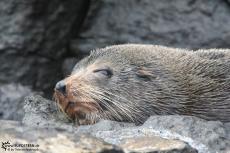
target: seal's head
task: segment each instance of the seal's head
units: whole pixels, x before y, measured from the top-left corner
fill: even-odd
[[[146,72],[139,67],[138,71],[133,69],[138,69],[137,65],[138,57],[143,57],[141,52],[135,47],[130,47],[128,48],[124,46],[114,46],[92,51],[90,55],[79,62],[74,68],[71,75],[56,84],[54,97],[60,106],[63,112],[65,112],[70,118],[79,120],[81,124],[90,124],[95,122],[99,119],[109,119],[119,121],[141,122],[145,114],[138,112],[145,108],[141,103],[134,103],[141,98],[140,94],[142,94],[140,88],[145,88],[146,84],[150,78]],[[130,52],[136,52],[135,58],[131,56],[135,55]],[[140,64],[145,64],[142,59]]]

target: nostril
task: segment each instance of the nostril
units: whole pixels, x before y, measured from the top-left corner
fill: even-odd
[[[56,84],[55,89],[63,94],[66,94],[66,85],[64,80],[60,81]]]

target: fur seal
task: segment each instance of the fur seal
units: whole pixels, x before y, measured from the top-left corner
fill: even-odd
[[[230,122],[230,49],[215,49],[191,51],[190,50],[151,45],[128,44],[126,45],[116,45],[92,51],[90,55],[81,60],[74,68],[71,75],[56,84],[54,96],[60,107],[70,118],[79,120],[79,124],[91,124],[96,122],[100,119],[107,119],[126,122],[143,123],[150,115],[171,115],[175,114],[196,116],[208,120],[219,120],[223,122]]]

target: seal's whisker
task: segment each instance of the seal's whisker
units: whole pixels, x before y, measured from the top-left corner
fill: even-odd
[[[138,113],[138,111],[135,107],[131,107],[131,106],[127,104],[119,105],[119,101],[111,98],[111,95],[117,98],[128,102],[131,103],[130,101],[129,101],[125,98],[113,93],[107,91],[102,89],[94,88],[93,87],[88,85],[84,85],[77,89],[76,89],[73,87],[71,88],[73,92],[73,95],[77,96],[80,98],[86,98],[90,99],[92,98],[97,100],[91,102],[97,103],[96,101],[100,102],[103,105],[110,111],[114,114],[112,115],[117,117],[114,118],[116,119],[123,120],[121,119],[125,117],[124,116],[122,117],[121,113],[122,111],[127,118],[128,119],[134,121],[133,113],[134,114],[139,115],[141,119],[143,117],[141,113]],[[111,102],[119,110],[117,110],[110,105],[107,101]],[[99,105],[101,113],[105,113],[101,107]],[[81,95],[78,95],[77,92],[78,92],[81,91]],[[107,115],[105,115],[108,117],[111,117]],[[89,95],[91,96],[88,96]]]
[[[120,103],[119,102],[114,100],[107,96],[104,96],[106,95],[102,92],[97,92],[100,90],[96,90],[98,95],[96,96],[100,95],[102,99],[109,101],[115,105],[116,106],[117,106],[117,108],[121,110],[129,119],[133,120],[133,118],[131,114],[132,114],[131,109],[128,109],[124,106],[120,105],[116,105]],[[107,104],[107,102],[105,101],[103,102]],[[117,112],[116,110],[115,112]],[[120,114],[119,116],[121,116]]]
[[[97,95],[96,95],[91,92],[90,94],[95,98],[97,99],[97,101],[101,102],[107,109],[114,113],[114,116],[115,114],[118,119],[122,119],[121,114],[120,116],[116,110],[115,112],[115,109],[107,103],[105,101],[103,96]],[[102,112],[104,112],[102,108],[101,107]]]
[[[99,102],[100,102],[108,109],[114,113],[116,113],[114,114],[118,117],[117,118],[121,119],[121,115],[119,115],[117,111],[114,111],[116,110],[105,101],[105,98],[102,93],[98,93],[98,91],[95,95],[94,92],[90,91],[92,92],[87,93],[90,95]],[[103,110],[102,107],[101,109]]]
[[[110,97],[105,95],[103,92],[97,92],[97,94],[98,94],[103,97],[102,98],[104,98],[105,100],[110,101],[111,103],[114,103],[116,105],[116,103],[114,103],[115,101],[115,100],[110,98]],[[119,106],[119,107],[123,107],[123,106]],[[117,101],[116,101],[117,102]]]
[[[142,114],[138,113],[138,109],[137,109],[134,107],[130,107],[130,105],[126,104],[122,104],[124,105],[120,105],[117,107],[124,109],[123,111],[127,114],[125,115],[129,115],[127,116],[132,120],[134,119],[132,118],[134,117],[130,116],[130,114],[133,115],[136,114],[134,115],[139,115],[141,118]],[[109,97],[107,95],[107,99],[108,97],[110,100],[111,103],[112,101],[115,105],[119,104],[119,101],[115,100],[110,99],[111,98]],[[112,94],[113,96],[117,96],[118,95]],[[128,102],[131,102],[127,100],[125,100]],[[120,97],[119,95],[118,97]]]

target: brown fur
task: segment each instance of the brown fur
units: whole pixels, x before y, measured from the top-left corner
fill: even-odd
[[[161,46],[147,45],[139,45],[129,44],[127,45],[118,45],[92,51],[91,55],[85,58],[76,65],[70,77],[65,79],[67,87],[67,95],[64,96],[57,92],[55,94],[57,100],[63,109],[66,107],[68,102],[72,102],[72,106],[67,108],[66,112],[70,117],[79,119],[83,116],[86,124],[93,123],[102,118],[120,121],[126,121],[130,122],[141,123],[147,119],[150,115],[165,115],[176,114],[196,116],[208,120],[219,120],[225,122],[230,122],[230,50],[226,49],[217,49],[190,51],[182,49],[170,48]],[[113,72],[112,76],[104,76],[101,72],[94,71],[98,69],[109,69]],[[86,105],[80,105],[81,103]]]

